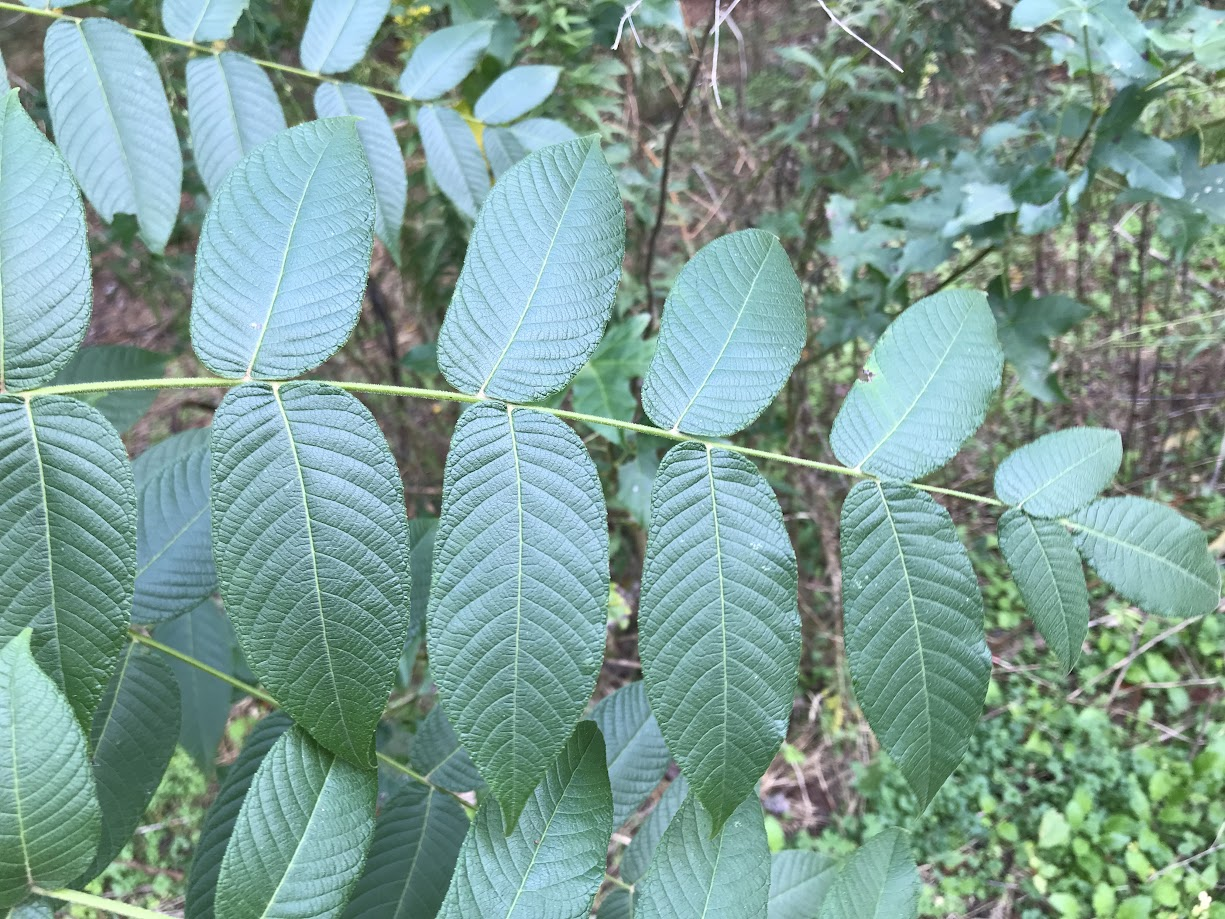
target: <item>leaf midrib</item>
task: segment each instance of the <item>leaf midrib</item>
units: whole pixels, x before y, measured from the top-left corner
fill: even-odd
[[[1186,569],[1172,561],[1147,549],[1136,543],[1131,543],[1108,534],[1087,525],[1071,520],[1062,521],[1072,528],[1146,556],[1164,565],[1185,579],[1210,588],[1215,587],[1211,582],[1194,576]]]
[[[56,596],[54,552],[51,531],[51,515],[41,448],[32,409],[32,399],[24,399],[31,436],[31,443],[35,456],[35,464],[38,474],[45,539],[49,585],[52,635],[49,643],[53,644],[59,678],[66,690],[66,671],[63,658],[63,645],[61,640],[59,608]]]
[[[517,726],[520,702],[519,697],[520,687],[519,672],[521,631],[523,619],[522,610],[523,590],[524,542],[524,518],[522,488],[522,476],[512,408],[507,406],[507,415],[516,489],[517,545],[515,627],[513,662],[511,718],[511,768],[516,780],[516,796],[518,792],[519,763],[518,744],[520,735]]]
[[[30,862],[22,804],[22,797],[20,787],[20,771],[17,751],[18,749],[16,706],[10,714],[10,752],[15,810],[19,843],[28,884],[32,886],[34,882],[32,866]],[[13,700],[18,699],[17,661],[14,661],[14,666],[10,668],[9,679],[8,699]]]
[[[1114,444],[1103,444],[1080,458],[1034,489],[1014,505],[1019,509],[1023,509],[1023,505],[1042,492],[1054,486],[1054,484],[1062,479],[1084,464],[1093,460],[1103,451]]]
[[[425,811],[421,821],[421,831],[418,836],[417,843],[412,855],[412,867],[404,881],[394,914],[390,919],[401,919],[402,913],[407,905],[407,898],[409,891],[413,889],[413,878],[417,870],[422,849],[429,830],[429,824],[435,792],[430,788],[426,793]]]
[[[328,66],[328,61],[334,51],[340,39],[344,34],[346,28],[356,6],[358,0],[350,0],[348,9],[344,16],[339,19],[339,26],[333,30],[329,41],[327,53],[322,56],[319,67],[318,73],[322,73],[324,68]]]
[[[267,919],[269,912],[277,903],[277,898],[281,889],[293,871],[293,867],[303,848],[317,817],[320,812],[320,803],[323,799],[333,775],[335,762],[333,757],[325,768],[323,780],[311,808],[311,813],[282,876],[260,915],[258,919]]]
[[[137,186],[119,126],[110,102],[107,90],[83,27],[84,21],[77,21],[76,27],[98,87],[108,121],[112,128],[128,180],[133,199],[133,205],[137,212],[138,223],[141,209],[137,192]]]
[[[720,669],[722,680],[721,728],[722,732],[720,779],[723,800],[727,800],[728,756],[729,686],[728,659],[727,610],[721,541],[713,464],[713,451],[709,446],[706,450],[707,468],[713,526],[714,552],[719,592],[719,621],[721,645]]]

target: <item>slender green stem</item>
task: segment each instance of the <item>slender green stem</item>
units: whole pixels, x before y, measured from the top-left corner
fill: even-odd
[[[648,425],[539,405],[507,404],[511,410],[529,409],[552,415],[561,419],[592,425],[601,425],[674,441],[690,441],[765,461],[782,463],[853,478],[872,479],[877,477],[860,469],[718,441],[705,439]],[[133,390],[232,387],[243,381],[216,377],[172,378],[111,381],[53,385],[29,390],[18,394],[23,399],[55,395],[72,395]],[[475,396],[452,391],[363,382],[321,381],[350,392],[472,404],[485,401]],[[1005,503],[990,497],[929,484],[911,483],[916,489],[989,506],[1003,507]]]
[[[129,630],[129,636],[133,641],[137,642],[208,674],[238,690],[276,708],[281,707],[277,700],[259,688],[238,679],[135,630]],[[379,762],[438,792],[452,797],[462,805],[470,817],[473,812],[472,805],[459,795],[432,782],[426,776],[380,752],[375,754]]]
[[[174,919],[168,914],[154,911],[76,890],[66,889],[48,890],[35,886],[30,889],[37,895],[65,902],[93,908],[108,913],[135,919]]]

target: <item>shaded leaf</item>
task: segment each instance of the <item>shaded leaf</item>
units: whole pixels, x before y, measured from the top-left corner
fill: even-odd
[[[426,101],[436,99],[456,86],[471,73],[489,45],[493,30],[493,22],[481,19],[441,29],[426,36],[414,50],[398,82],[400,92],[416,100]]]
[[[614,828],[623,826],[662,780],[671,757],[655,719],[650,710],[643,681],[637,681],[624,686],[602,699],[594,708],[590,717],[600,728],[606,744],[607,763],[614,804],[613,817]]]
[[[842,865],[823,902],[819,919],[912,919],[918,915],[920,881],[906,834],[898,829],[887,829],[866,842]]]
[[[416,121],[429,170],[440,190],[462,214],[474,219],[490,190],[491,185],[485,160],[474,135],[463,117],[451,109],[425,105],[418,110]]]
[[[817,852],[801,850],[785,850],[771,855],[771,872],[768,919],[815,919],[826,895],[835,878],[836,864],[832,859]]]
[[[652,862],[662,836],[687,797],[689,788],[684,775],[678,775],[669,785],[647,817],[639,827],[625,851],[620,866],[621,878],[632,884],[637,884],[640,879],[645,876]]]
[[[51,381],[52,385],[70,385],[132,379],[159,379],[163,376],[168,359],[166,355],[126,345],[95,345],[81,348]],[[79,400],[95,407],[119,433],[126,433],[149,409],[157,395],[156,387],[148,390],[99,391],[80,394]]]
[[[1009,454],[998,468],[995,478],[995,492],[1007,503],[1038,517],[1059,517],[1079,510],[1099,495],[1117,473],[1122,459],[1122,443],[1118,432],[1102,428],[1071,428],[1049,433]]]
[[[632,420],[638,404],[630,383],[645,373],[654,352],[655,339],[642,339],[651,318],[645,313],[632,316],[609,327],[592,358],[575,376],[571,390],[574,412],[627,421]],[[622,443],[624,439],[621,429],[607,425],[591,424],[592,429],[614,443]]]
[[[1175,148],[1168,142],[1133,129],[1128,129],[1120,134],[1100,136],[1093,150],[1091,162],[1094,167],[1108,168],[1124,176],[1130,187],[1149,191],[1168,198],[1179,199],[1184,195],[1185,190],[1180,174],[1180,159]]]
[[[1013,366],[1022,385],[1029,394],[1045,402],[1067,401],[1052,370],[1054,358],[1050,339],[1068,332],[1090,314],[1089,308],[1069,297],[1058,295],[1034,297],[1028,288],[1013,292],[1007,291],[1002,278],[995,278],[988,288],[989,302],[996,319],[998,336],[1004,355]]]
[[[560,73],[560,67],[546,65],[515,66],[502,73],[482,94],[477,100],[473,111],[475,118],[486,124],[502,124],[515,120],[543,103],[553,91],[556,86]]]
[[[406,645],[413,645],[423,640],[425,636],[430,587],[432,578],[432,562],[438,519],[431,517],[418,517],[409,521],[411,586],[410,595],[410,625]]]
[[[413,766],[434,785],[456,792],[472,791],[484,787],[484,782],[467,753],[463,748],[453,727],[440,706],[436,704],[421,722],[415,735],[410,757]]]
[[[390,0],[347,0],[341,3],[334,0],[313,0],[301,44],[300,54],[304,68],[317,73],[338,73],[346,71],[361,61],[390,8]]]
[[[530,152],[522,143],[512,128],[500,127],[486,127],[482,133],[481,145],[494,177],[495,181]]]

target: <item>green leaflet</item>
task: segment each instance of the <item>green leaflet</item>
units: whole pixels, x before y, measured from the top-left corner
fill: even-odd
[[[663,835],[688,796],[688,784],[683,775],[678,775],[668,786],[648,816],[638,828],[623,855],[620,867],[621,878],[635,885],[647,872]]]
[[[635,886],[634,919],[766,919],[771,875],[770,856],[760,803],[753,794],[738,805],[721,830],[716,833],[714,821],[693,796],[687,798],[662,837],[646,877]]]
[[[186,916],[190,919],[213,919],[217,881],[224,853],[244,799],[259,766],[276,741],[292,726],[292,721],[285,713],[277,711],[268,715],[251,730],[239,755],[227,773],[216,798],[205,816],[189,874],[186,895]]]
[[[1090,314],[1089,308],[1069,297],[1056,294],[1035,297],[1029,288],[1009,292],[1005,278],[997,277],[988,287],[988,299],[997,323],[997,334],[1005,357],[1012,365],[1021,384],[1030,395],[1047,403],[1068,401],[1052,368],[1054,361],[1051,339],[1066,333]],[[1055,198],[1056,211],[1061,205],[1061,199]],[[1022,216],[1027,205],[1022,205]]]
[[[597,137],[590,136],[543,149],[522,160],[499,180],[480,211],[452,300],[438,338],[438,364],[449,383],[460,391],[517,402],[537,402],[565,388],[594,352],[610,316],[620,275],[625,239],[624,213],[615,178],[602,154]]]
[[[544,65],[515,66],[501,74],[476,101],[473,112],[476,119],[490,125],[503,124],[515,120],[543,103],[553,91],[556,86],[560,72],[560,67]]]
[[[235,24],[251,0],[163,0],[161,13],[164,27],[169,35],[185,41],[204,42],[227,40],[232,36]]]
[[[774,492],[753,464],[736,453],[684,442],[672,448],[661,463],[654,486],[639,610],[640,653],[647,694],[668,746],[717,830],[752,791],[784,739],[792,704],[800,646],[795,557]]]
[[[632,901],[632,892],[619,888],[613,888],[607,892],[600,905],[597,915],[597,919],[632,919],[633,914]]]
[[[1099,428],[1072,428],[1047,434],[1011,453],[1001,464],[995,476],[995,491],[1006,502],[1036,517],[1060,517],[1081,509],[1101,493],[1118,471],[1122,458],[1122,440],[1116,431]]]
[[[231,688],[225,682],[186,663],[171,658],[167,661],[178,679],[183,714],[179,742],[207,776],[214,772],[217,749],[224,732],[231,705]],[[233,674],[237,648],[232,628],[224,612],[212,598],[208,598],[187,614],[158,626],[154,634],[156,639],[172,648],[225,674]]]
[[[209,513],[210,429],[200,428],[173,435],[146,451],[132,464],[137,496],[137,566],[132,618],[135,623],[154,623],[176,618],[198,607],[216,588],[217,580],[213,563]]]
[[[553,119],[541,118],[531,118],[518,122],[508,129],[529,153],[547,146],[572,140],[577,137],[576,133],[566,125]]]
[[[638,402],[631,388],[631,381],[645,373],[655,349],[655,339],[642,339],[651,318],[646,314],[638,314],[610,326],[591,359],[575,376],[571,389],[573,409],[581,413],[623,420],[632,420],[637,409]],[[592,428],[607,439],[619,444],[625,442],[623,429],[593,423]]]
[[[771,855],[771,872],[769,901],[767,919],[814,919],[835,877],[836,866],[833,860],[816,852],[800,850],[785,850]]]
[[[1094,147],[1090,163],[1095,167],[1109,169],[1123,176],[1131,188],[1143,190],[1172,199],[1181,199],[1186,191],[1181,175],[1181,164],[1177,149],[1169,142],[1130,128],[1116,134],[1100,136]]]
[[[356,116],[360,119],[357,123],[358,135],[370,165],[376,196],[375,231],[398,265],[400,257],[399,242],[407,201],[407,179],[403,154],[390,122],[381,104],[365,88],[352,84],[321,83],[315,91],[314,104],[318,117]]]
[[[54,386],[131,379],[161,379],[169,356],[139,348],[123,345],[98,345],[82,347],[50,382]],[[126,433],[149,409],[157,395],[157,389],[82,393],[78,398],[87,404],[94,406],[120,434]]]
[[[645,412],[660,427],[706,436],[725,436],[739,431],[756,419],[784,385],[799,357],[808,329],[802,290],[784,250],[776,237],[762,230],[744,230],[719,238],[704,247],[683,267],[667,299],[655,354],[644,380],[642,395]]]
[[[313,0],[301,44],[300,52],[303,68],[318,73],[340,73],[348,70],[361,61],[390,8],[390,0]]]
[[[39,397],[29,401],[0,395],[0,480],[6,485],[0,493],[0,642],[7,642],[28,626],[33,629],[32,647],[40,666],[62,687],[82,726],[88,728],[114,666],[128,625],[136,563],[136,501],[131,469],[119,437],[94,408],[62,396]]]
[[[93,774],[103,817],[97,854],[88,870],[75,883],[80,887],[103,871],[130,839],[163,777],[177,743],[180,720],[179,688],[174,674],[164,661],[132,643],[123,652],[94,719],[91,738]]]
[[[948,513],[927,494],[904,484],[864,481],[851,490],[842,508],[841,527],[845,648],[856,695],[877,738],[904,774],[922,806],[926,806],[963,756],[981,712],[992,667],[983,629],[983,606],[975,575]]]
[[[98,844],[100,813],[83,734],[66,699],[35,662],[30,650],[30,632],[26,629],[7,642],[0,654],[0,734],[5,740],[0,757],[0,908],[14,905],[26,897],[30,882],[48,887],[70,884],[91,864]]]
[[[866,842],[842,865],[822,904],[820,919],[914,919],[918,914],[920,881],[906,834],[898,829],[887,829]]]
[[[344,915],[352,919],[376,916],[388,919],[434,919],[443,902],[469,822],[462,806],[451,797],[419,784],[407,784],[386,804],[379,815],[364,869]]]
[[[438,518],[426,517],[417,517],[409,521],[411,586],[410,595],[410,625],[405,647],[415,645],[424,639],[425,635],[430,586],[432,578],[432,562]]]
[[[613,818],[614,828],[623,826],[661,781],[671,758],[656,720],[650,711],[643,681],[636,681],[620,688],[600,701],[591,712],[590,719],[598,725],[605,740],[609,775],[614,803]]]
[[[223,857],[216,887],[215,912],[217,919],[250,919],[254,917],[293,916],[329,919],[340,915],[359,876],[374,829],[377,781],[375,772],[362,770],[319,747],[305,732],[295,727],[283,734],[261,762],[244,799]]]
[[[1089,599],[1081,562],[1072,539],[1063,525],[1054,521],[1031,518],[1018,509],[1010,509],[999,520],[999,545],[1031,617],[1052,649],[1070,671],[1077,661],[1087,632],[1089,613]]]
[[[1101,498],[1070,517],[1077,548],[1101,578],[1122,595],[1148,612],[1169,616],[1184,617],[1207,614],[1216,609],[1221,594],[1219,569],[1208,549],[1204,531],[1169,507],[1137,497]]]
[[[484,129],[481,143],[486,158],[496,180],[530,152],[520,141],[512,128],[491,126]]]
[[[447,919],[586,919],[593,900],[602,882],[607,849],[612,830],[612,798],[605,762],[605,748],[600,732],[592,722],[579,723],[521,812],[517,826],[507,835],[503,830],[502,819],[493,801],[487,801],[478,811],[462,847],[440,916]]]
[[[982,293],[949,289],[918,301],[898,317],[880,337],[836,418],[831,434],[831,448],[842,463],[876,475],[910,481],[936,470],[955,455],[963,443],[981,424],[991,397],[999,383],[1003,360],[990,310]]]
[[[210,371],[229,378],[282,379],[316,368],[344,344],[355,325],[364,295],[372,247],[375,201],[372,177],[352,118],[340,118],[306,123],[281,133],[243,159],[226,177],[208,209],[198,245],[190,331],[196,354]]]
[[[501,803],[508,831],[580,718],[599,673],[604,645],[609,576],[608,536],[604,500],[596,469],[580,440],[566,424],[544,413],[481,402],[466,409],[457,423],[445,469],[442,510],[437,532],[428,622],[430,661],[443,707],[481,773]]]
[[[323,383],[302,381],[278,385],[248,383],[230,390],[215,414],[212,443],[212,523],[214,555],[227,610],[251,669],[292,717],[326,747],[358,765],[373,766],[373,733],[391,688],[408,623],[408,543],[401,479],[383,436],[367,410],[352,396]]]
[[[463,215],[474,218],[490,190],[489,172],[482,151],[466,121],[452,109],[426,105],[419,109],[416,118],[418,130],[429,170],[440,190]]]
[[[472,791],[484,787],[484,783],[467,753],[463,748],[453,727],[440,706],[436,704],[421,722],[416,732],[410,754],[410,760],[415,769],[420,772],[434,785],[456,792]]]
[[[47,102],[57,143],[80,186],[103,220],[109,223],[118,212],[136,215],[141,236],[152,252],[161,254],[172,232],[178,213],[182,179],[182,156],[158,69],[140,41],[121,25],[105,18],[91,18],[78,22],[58,20],[46,32],[44,48]]]
[[[227,51],[215,56],[197,56],[187,62],[186,73],[187,103],[192,147],[197,168],[209,193],[215,196],[229,172],[242,158],[286,127],[284,113],[271,81],[265,71],[251,59],[241,54]]]
[[[441,29],[425,37],[414,50],[398,82],[401,93],[413,99],[424,101],[436,99],[456,86],[470,74],[488,47],[493,34],[493,22],[486,20],[479,20]]]
[[[72,357],[83,338],[90,318],[92,292],[84,210],[74,179],[58,150],[43,136],[21,106],[16,89],[0,96],[0,329],[0,389],[15,392],[35,387],[51,379]]]

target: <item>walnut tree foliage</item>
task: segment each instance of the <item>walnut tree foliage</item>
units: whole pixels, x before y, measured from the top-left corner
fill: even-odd
[[[904,832],[888,829],[839,865],[811,853],[770,854],[755,788],[786,736],[800,650],[796,557],[773,489],[748,450],[732,442],[779,394],[806,343],[805,295],[777,238],[757,229],[728,234],[699,251],[674,281],[641,392],[648,426],[605,414],[559,410],[549,398],[620,357],[609,323],[626,244],[622,196],[597,139],[520,120],[553,90],[557,71],[510,66],[474,105],[485,146],[444,98],[488,49],[496,24],[481,19],[444,28],[420,43],[400,78],[439,188],[476,222],[437,351],[450,391],[399,391],[466,404],[451,439],[437,526],[407,521],[399,472],[376,421],[353,393],[380,387],[309,378],[353,333],[376,235],[394,248],[404,213],[403,163],[380,104],[365,88],[328,77],[315,97],[320,119],[287,128],[275,92],[257,61],[202,45],[186,67],[191,145],[211,198],[196,257],[190,341],[209,379],[57,378],[78,353],[92,306],[83,194],[101,217],[133,212],[150,250],[161,251],[175,225],[183,164],[159,75],[136,35],[109,19],[59,17],[47,32],[46,77],[53,146],[9,90],[0,106],[0,909],[57,899],[92,904],[82,892],[131,836],[177,741],[209,763],[222,729],[210,713],[229,701],[193,677],[204,667],[278,709],[253,731],[207,816],[185,889],[187,917],[587,917],[601,887],[612,833],[636,825],[601,916],[899,917],[917,910],[918,875]],[[845,646],[856,694],[874,732],[926,805],[960,762],[983,707],[991,665],[976,574],[938,489],[922,483],[978,432],[1006,359],[987,296],[951,288],[912,304],[882,333],[829,433],[840,466],[766,453],[856,480],[841,510]],[[1037,625],[1068,667],[1074,666],[1089,618],[1083,561],[1124,596],[1157,615],[1197,616],[1217,608],[1221,581],[1202,532],[1170,508],[1135,497],[1101,497],[1121,463],[1116,433],[1082,427],[1048,434],[1008,456],[995,476],[1001,547]],[[653,477],[639,620],[643,678],[587,708],[602,665],[609,591],[609,537],[601,478],[572,421],[615,433],[634,427],[675,441]],[[209,431],[176,435],[130,463],[101,393],[162,385],[227,387]],[[389,4],[315,2],[301,43],[301,63],[316,74],[343,74],[362,57]],[[421,724],[407,764],[376,748],[376,736],[407,638],[424,640],[440,703]],[[225,41],[244,3],[165,0],[164,27],[181,42]],[[641,822],[635,817],[675,761],[680,772]],[[378,764],[399,774],[393,793],[380,806]],[[259,687],[231,676],[235,643]]]

